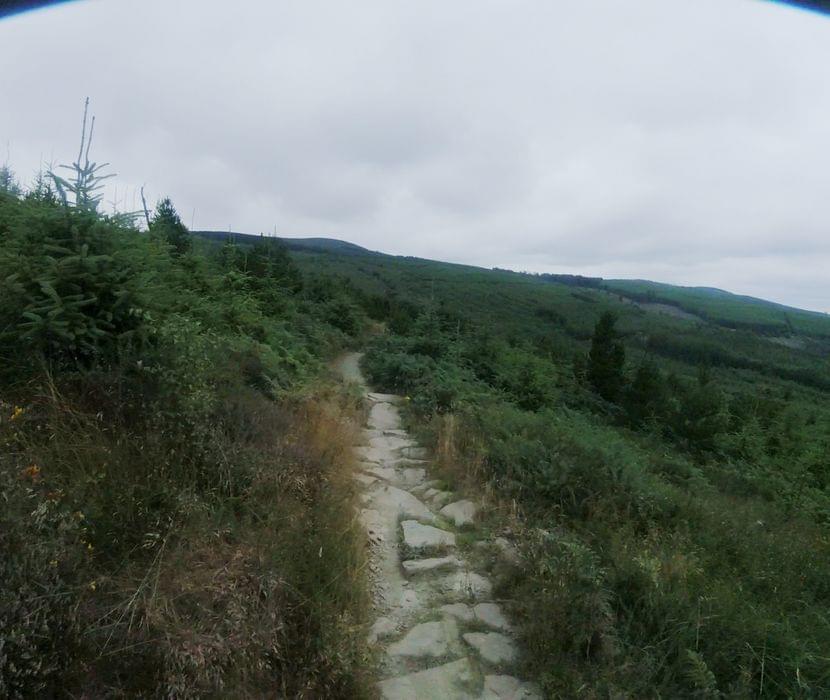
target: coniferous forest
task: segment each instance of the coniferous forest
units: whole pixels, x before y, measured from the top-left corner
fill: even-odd
[[[360,577],[363,553],[352,516],[352,484],[343,462],[349,455],[360,411],[358,399],[326,379],[326,362],[360,335],[365,316],[349,288],[328,277],[302,275],[280,242],[269,240],[245,248],[230,243],[217,247],[191,237],[169,199],[162,200],[141,232],[132,216],[103,216],[92,196],[67,195],[46,177],[24,189],[6,168],[0,190],[0,510],[0,697],[195,697],[214,694],[338,697],[361,696],[366,674],[362,627],[365,593]],[[89,191],[95,180],[74,179]]]

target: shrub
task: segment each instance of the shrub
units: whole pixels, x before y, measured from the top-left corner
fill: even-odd
[[[88,366],[96,362],[113,361],[127,348],[141,342],[143,322],[138,300],[137,279],[133,266],[119,250],[126,234],[121,228],[86,211],[61,208],[39,201],[6,200],[0,203],[0,229],[6,229],[0,251],[0,292],[4,300],[0,307],[0,349],[7,356],[29,363],[38,356],[64,364]],[[15,350],[26,346],[32,350],[24,359]]]

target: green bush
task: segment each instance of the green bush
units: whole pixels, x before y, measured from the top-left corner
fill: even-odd
[[[138,281],[135,269],[121,250],[127,233],[119,226],[88,212],[62,208],[41,201],[4,199],[0,203],[0,228],[3,232],[0,250],[0,294],[4,298],[0,308],[0,350],[6,357],[17,357],[17,363],[29,363],[36,357],[65,364],[88,366],[92,363],[114,361],[125,351],[143,341],[143,314],[138,299]],[[22,346],[31,350],[23,359],[17,351]]]
[[[302,297],[303,282],[283,250],[255,250],[245,268],[228,262],[229,252],[179,245],[156,225],[149,236],[95,212],[62,205],[44,192],[22,197],[0,193],[0,353],[9,360],[0,369],[1,399],[0,418],[0,693],[3,697],[110,696],[299,695],[354,697],[364,695],[362,547],[358,547],[348,463],[353,407],[337,404],[317,382],[331,357],[363,332],[359,296],[342,280],[321,280],[322,295]]]

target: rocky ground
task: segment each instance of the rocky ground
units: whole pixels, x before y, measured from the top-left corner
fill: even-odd
[[[361,460],[356,477],[363,486],[361,519],[366,527],[371,565],[371,580],[376,617],[368,640],[378,648],[380,664],[379,696],[390,700],[438,698],[539,699],[538,689],[510,674],[519,662],[519,651],[511,633],[511,625],[498,601],[493,599],[493,586],[487,572],[495,564],[510,565],[518,556],[510,543],[502,538],[482,539],[476,528],[477,503],[457,498],[430,474],[429,454],[402,429],[398,412],[401,397],[367,391],[358,367],[359,354],[348,355],[340,364],[345,378],[360,384],[365,390],[370,409],[364,444],[357,447]]]

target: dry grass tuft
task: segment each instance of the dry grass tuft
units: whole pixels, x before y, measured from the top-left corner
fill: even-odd
[[[37,483],[26,473],[3,492],[8,504],[0,520],[15,524],[0,540],[14,578],[0,594],[23,596],[12,620],[18,639],[6,648],[25,659],[36,647],[47,663],[8,682],[10,698],[30,687],[53,693],[59,687],[81,696],[256,697],[369,697],[368,660],[365,639],[368,599],[364,584],[365,552],[363,534],[355,517],[354,457],[359,411],[353,398],[330,386],[321,386],[278,404],[245,389],[222,401],[212,429],[198,433],[205,442],[199,445],[140,435],[140,426],[106,428],[64,399],[51,403],[35,417],[61,438],[24,437],[19,421],[3,435],[15,445],[0,465],[4,472],[19,474],[22,465],[38,464]],[[46,585],[57,603],[55,611],[36,604]],[[32,501],[42,502],[39,529],[29,523]],[[43,581],[39,589],[26,588],[25,581]],[[60,487],[60,498],[47,498]]]

